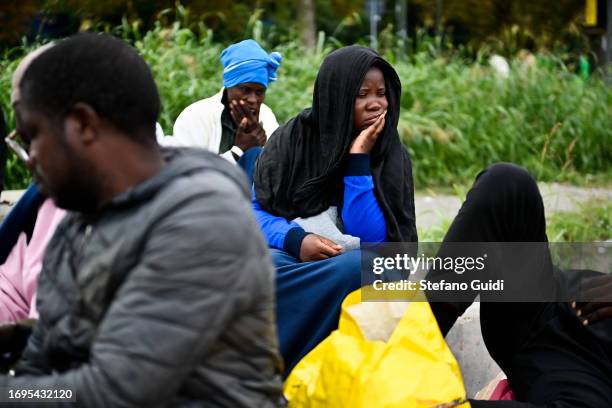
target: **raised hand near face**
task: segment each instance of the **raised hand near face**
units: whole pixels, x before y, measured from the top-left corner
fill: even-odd
[[[232,100],[230,103],[230,114],[235,122],[238,126],[235,137],[234,144],[244,151],[255,146],[263,146],[265,143],[267,138],[261,122],[258,122],[258,118],[246,106],[242,100],[240,101]]]
[[[354,154],[365,153],[370,153],[383,129],[385,124],[385,116],[387,112],[386,109],[372,124],[362,131],[358,135],[351,145],[350,149],[350,153]]]

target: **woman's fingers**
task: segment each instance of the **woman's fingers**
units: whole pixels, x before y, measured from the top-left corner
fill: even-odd
[[[335,247],[328,244],[320,238],[319,242],[318,246],[317,246],[320,253],[329,257],[337,256],[340,252],[340,250]]]
[[[304,238],[300,249],[300,260],[305,262],[308,261],[323,260],[340,254],[340,250],[342,247],[327,239],[316,234],[310,233]]]
[[[325,256],[331,257],[335,256],[339,254],[339,251],[336,250],[324,244],[322,244],[318,246],[319,253],[322,255],[327,255]]]
[[[319,239],[326,244],[330,246],[333,246],[338,245],[335,242],[328,238],[321,236],[319,236]]]
[[[576,315],[580,318],[585,326],[604,319],[608,319],[612,318],[612,275],[605,275],[588,279],[582,282],[582,289],[581,296],[582,302],[572,302],[572,308],[576,311]]]
[[[588,279],[582,282],[582,290],[580,296],[581,302],[572,302],[572,308],[576,311],[576,315],[582,320],[583,324],[587,325],[603,319],[612,318],[612,276],[608,275],[604,275]]]
[[[612,319],[612,303],[606,302],[592,302],[584,306],[586,307],[582,309],[582,320],[584,326],[589,325],[604,319]],[[587,306],[592,306],[593,306],[587,309]],[[588,313],[584,312],[589,309]]]
[[[380,120],[378,125],[377,128],[377,132],[376,130],[377,135],[381,133],[384,127],[386,119],[386,111],[380,116],[379,120]]]
[[[376,133],[378,134],[383,130],[385,123],[387,110],[385,110],[379,117],[376,122],[377,126],[376,127]]]
[[[386,109],[376,120],[374,123],[367,128],[368,137],[374,139],[375,141],[382,130],[383,130],[385,123]]]
[[[327,245],[339,251],[342,250],[342,246],[329,239],[324,237],[320,237],[321,240]]]
[[[387,111],[385,109],[374,122],[373,124],[369,126],[361,132],[353,142],[350,149],[350,153],[369,153],[375,144],[380,133],[383,129],[385,124],[385,116]]]
[[[378,118],[376,122],[375,122],[360,133],[357,139],[361,139],[364,141],[371,138],[375,133],[376,129],[376,125],[378,121]]]
[[[360,133],[360,134],[357,139],[362,139],[362,141],[365,141],[373,139],[375,140],[377,135],[378,129],[381,119],[382,115],[377,118],[375,122],[373,123]]]

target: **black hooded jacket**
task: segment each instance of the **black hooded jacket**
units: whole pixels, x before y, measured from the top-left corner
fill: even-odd
[[[374,65],[384,73],[388,108],[385,126],[370,154],[371,169],[374,181],[376,198],[385,217],[387,228],[387,240],[393,242],[417,242],[417,236],[415,220],[414,193],[411,162],[408,152],[401,143],[397,130],[400,106],[401,84],[396,72],[388,63],[372,50],[361,46],[348,46],[332,52],[324,61],[316,78],[312,107],[303,111],[273,133],[259,157],[254,176],[255,189],[257,200],[263,209],[274,215],[289,219],[316,215],[327,209],[338,195],[350,146],[356,135],[353,123],[353,115],[356,96],[366,73]]]

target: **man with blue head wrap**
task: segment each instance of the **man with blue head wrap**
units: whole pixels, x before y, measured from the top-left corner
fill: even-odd
[[[221,53],[221,61],[223,68],[223,89],[212,97],[195,102],[186,108],[179,116],[174,125],[174,137],[161,139],[160,144],[201,147],[220,154],[231,162],[237,163],[247,170],[253,165],[259,149],[278,126],[276,119],[270,108],[263,103],[269,83],[276,80],[276,73],[282,58],[278,52],[267,53],[256,41],[249,39],[229,46]]]

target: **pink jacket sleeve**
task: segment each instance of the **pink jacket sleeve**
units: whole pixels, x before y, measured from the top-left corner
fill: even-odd
[[[51,199],[47,199],[41,206],[38,213],[32,237],[28,245],[26,241],[26,236],[22,233],[5,262],[0,268],[0,323],[13,323],[26,318],[37,318],[38,314],[35,305],[36,292],[38,276],[41,270],[44,252],[48,243],[53,235],[58,224],[65,215],[65,211],[57,208]]]

